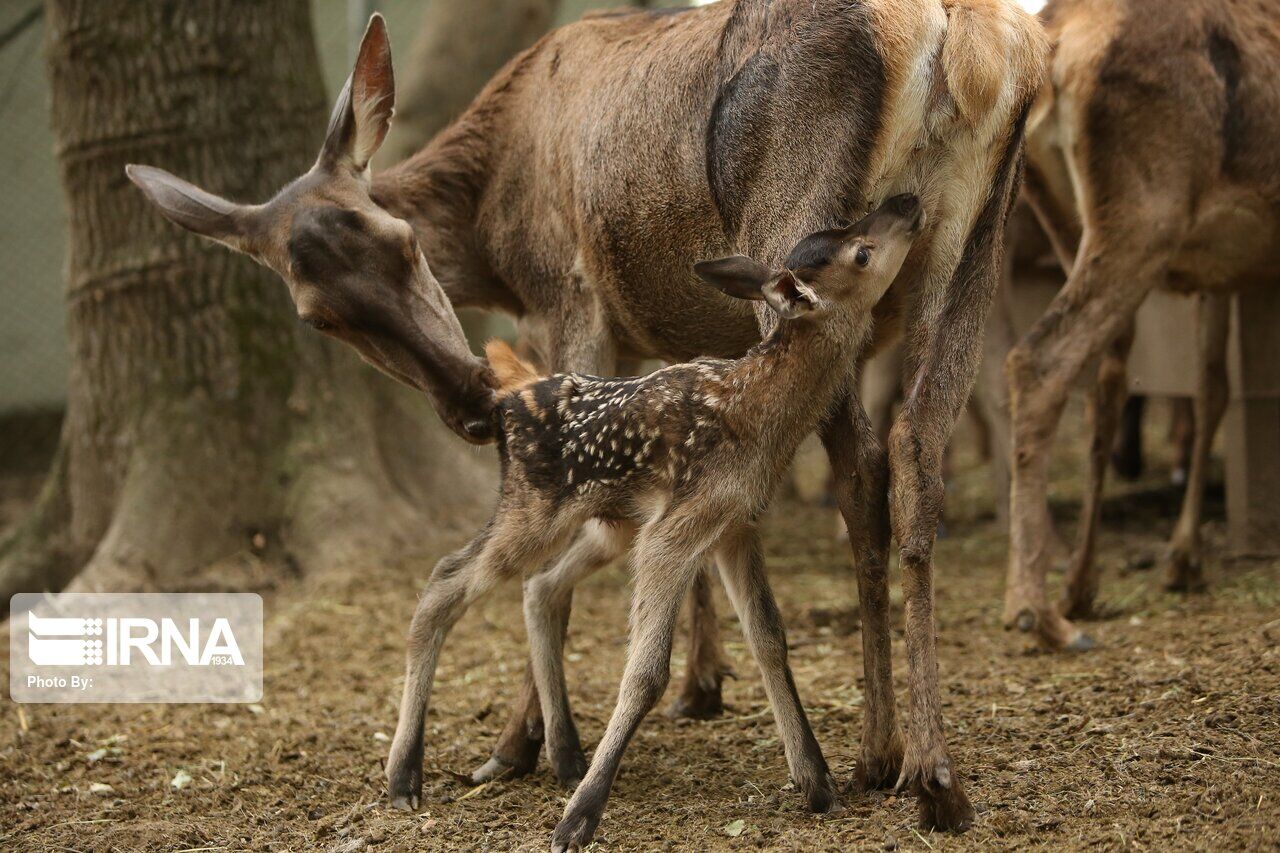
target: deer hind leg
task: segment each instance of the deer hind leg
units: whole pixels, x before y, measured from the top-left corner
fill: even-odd
[[[1127,361],[1133,339],[1133,327],[1131,323],[1103,355],[1092,392],[1086,400],[1086,417],[1091,433],[1086,489],[1076,547],[1066,578],[1061,610],[1068,619],[1091,618],[1094,613],[1094,605],[1099,586],[1099,573],[1095,551],[1101,516],[1101,505],[1111,448],[1125,400],[1127,385]]]
[[[1200,369],[1194,407],[1194,437],[1189,474],[1180,515],[1166,554],[1166,588],[1172,591],[1192,592],[1204,589],[1200,530],[1209,458],[1215,435],[1228,404],[1228,379],[1226,361],[1229,298],[1217,295],[1201,296],[1198,328]]]
[[[1094,643],[1049,604],[1045,583],[1052,545],[1048,498],[1048,468],[1051,446],[1070,390],[1079,373],[1127,329],[1145,296],[1165,279],[1168,256],[1182,230],[1172,214],[1178,205],[1149,199],[1146,205],[1135,199],[1136,209],[1170,210],[1169,217],[1154,223],[1140,216],[1119,217],[1104,228],[1087,231],[1067,283],[1038,322],[1010,354],[1006,367],[1010,385],[1014,440],[1009,574],[1004,609],[1006,625],[1034,632],[1051,648],[1086,649]]]
[[[832,466],[837,503],[848,529],[857,579],[861,621],[865,691],[864,718],[860,753],[854,781],[863,791],[892,786],[900,774],[904,744],[897,718],[892,672],[888,564],[890,533],[887,498],[889,477],[887,455],[877,440],[873,425],[857,399],[847,394],[821,427],[821,436]]]
[[[597,294],[583,275],[576,272],[567,276],[559,292],[563,300],[560,310],[542,322],[529,324],[543,340],[534,341],[537,349],[544,349],[550,372],[577,372],[605,376],[615,373],[618,355],[606,314]],[[510,778],[526,775],[534,769],[543,744],[544,734],[543,710],[536,684],[531,657],[517,698],[489,759],[471,774],[471,782],[478,785],[502,776]],[[566,605],[563,617],[567,622],[572,605]]]
[[[405,684],[397,724],[386,768],[391,804],[398,808],[417,808],[422,793],[423,727],[441,647],[453,625],[471,605],[503,579],[514,577],[544,557],[559,544],[550,519],[532,519],[529,513],[500,512],[467,546],[437,562],[417,607],[409,631]],[[543,535],[530,535],[529,530],[541,530]]]
[[[772,593],[765,570],[763,550],[756,529],[747,527],[731,531],[723,537],[716,556],[722,579],[741,621],[745,638],[760,669],[782,740],[791,778],[805,796],[812,811],[824,814],[840,804],[835,784],[800,701],[792,672],[789,667],[787,641],[781,614]]]
[[[532,577],[524,585],[524,610],[537,693],[541,698],[542,715],[548,759],[560,783],[570,789],[574,788],[586,773],[587,763],[570,709],[563,664],[564,641],[574,587],[583,579],[611,562],[626,551],[634,535],[634,527],[628,523],[613,524],[590,520],[571,547],[551,568]]]
[[[627,658],[616,705],[586,776],[573,794],[552,836],[552,850],[559,852],[584,849],[590,841],[601,818],[624,751],[641,722],[662,696],[669,681],[670,657],[675,623],[683,600],[702,566],[708,549],[713,545],[721,531],[715,516],[668,510],[667,514],[645,526],[637,538],[634,555],[635,581],[632,595],[630,637]]]

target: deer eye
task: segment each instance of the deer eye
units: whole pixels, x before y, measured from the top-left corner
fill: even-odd
[[[869,264],[870,258],[870,251],[864,246],[858,248],[855,257],[856,264],[860,267],[865,267]]]
[[[302,320],[313,329],[320,332],[329,332],[335,329],[334,325],[326,320],[318,317],[307,317]]]

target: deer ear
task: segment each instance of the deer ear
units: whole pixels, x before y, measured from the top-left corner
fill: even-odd
[[[332,167],[344,162],[357,172],[363,172],[386,137],[394,111],[395,87],[389,39],[383,17],[376,12],[371,18],[361,44],[353,71],[338,98],[332,113],[321,154],[321,162]]]
[[[715,260],[698,262],[693,267],[695,274],[704,281],[727,295],[740,299],[759,300],[764,298],[762,288],[775,274],[769,267],[745,256],[736,255]]]
[[[818,298],[814,291],[797,278],[789,271],[784,271],[768,281],[762,288],[763,298],[775,312],[784,319],[795,319],[817,308]]]
[[[247,208],[205,191],[161,169],[149,166],[129,164],[125,170],[130,180],[141,189],[151,203],[155,205],[166,218],[188,230],[223,243],[237,250],[243,250],[243,243],[247,233]]]

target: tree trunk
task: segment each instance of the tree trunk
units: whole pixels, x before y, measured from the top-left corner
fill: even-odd
[[[559,0],[486,0],[482,2],[459,2],[455,0],[432,0],[424,11],[417,37],[410,48],[407,61],[398,65],[396,119],[380,154],[382,163],[393,164],[412,155],[461,112],[495,73],[516,53],[530,46],[550,28]]]
[[[282,282],[247,259],[188,234],[159,217],[123,175],[126,162],[156,164],[234,199],[261,200],[309,167],[321,140],[327,111],[306,0],[207,0],[196,4],[151,0],[48,0],[47,20],[53,127],[69,219],[68,322],[72,364],[67,414],[57,464],[35,509],[0,545],[0,593],[61,588],[75,576],[75,589],[262,588],[287,573],[378,559],[425,542],[439,526],[473,519],[491,480],[490,466],[449,437],[426,406],[297,323]]]

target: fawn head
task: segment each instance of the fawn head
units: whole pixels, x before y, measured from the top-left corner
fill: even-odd
[[[262,205],[237,204],[205,191],[161,169],[130,164],[125,171],[160,211],[174,223],[246,254],[278,273],[287,285],[299,319],[321,332],[353,346],[366,361],[389,375],[427,394],[444,422],[464,439],[478,444],[491,439],[495,379],[486,364],[472,354],[448,298],[430,270],[410,225],[379,206],[370,199],[370,160],[388,133],[394,105],[394,81],[389,42],[383,17],[374,14],[364,36],[354,68],[334,107],[319,156],[312,168]]]
[[[878,302],[899,272],[923,223],[923,211],[917,196],[906,194],[887,199],[874,211],[849,227],[824,230],[805,237],[792,249],[780,271],[742,255],[696,263],[693,270],[700,278],[728,295],[743,299],[762,300],[783,320],[819,319],[838,311],[867,312]]]

